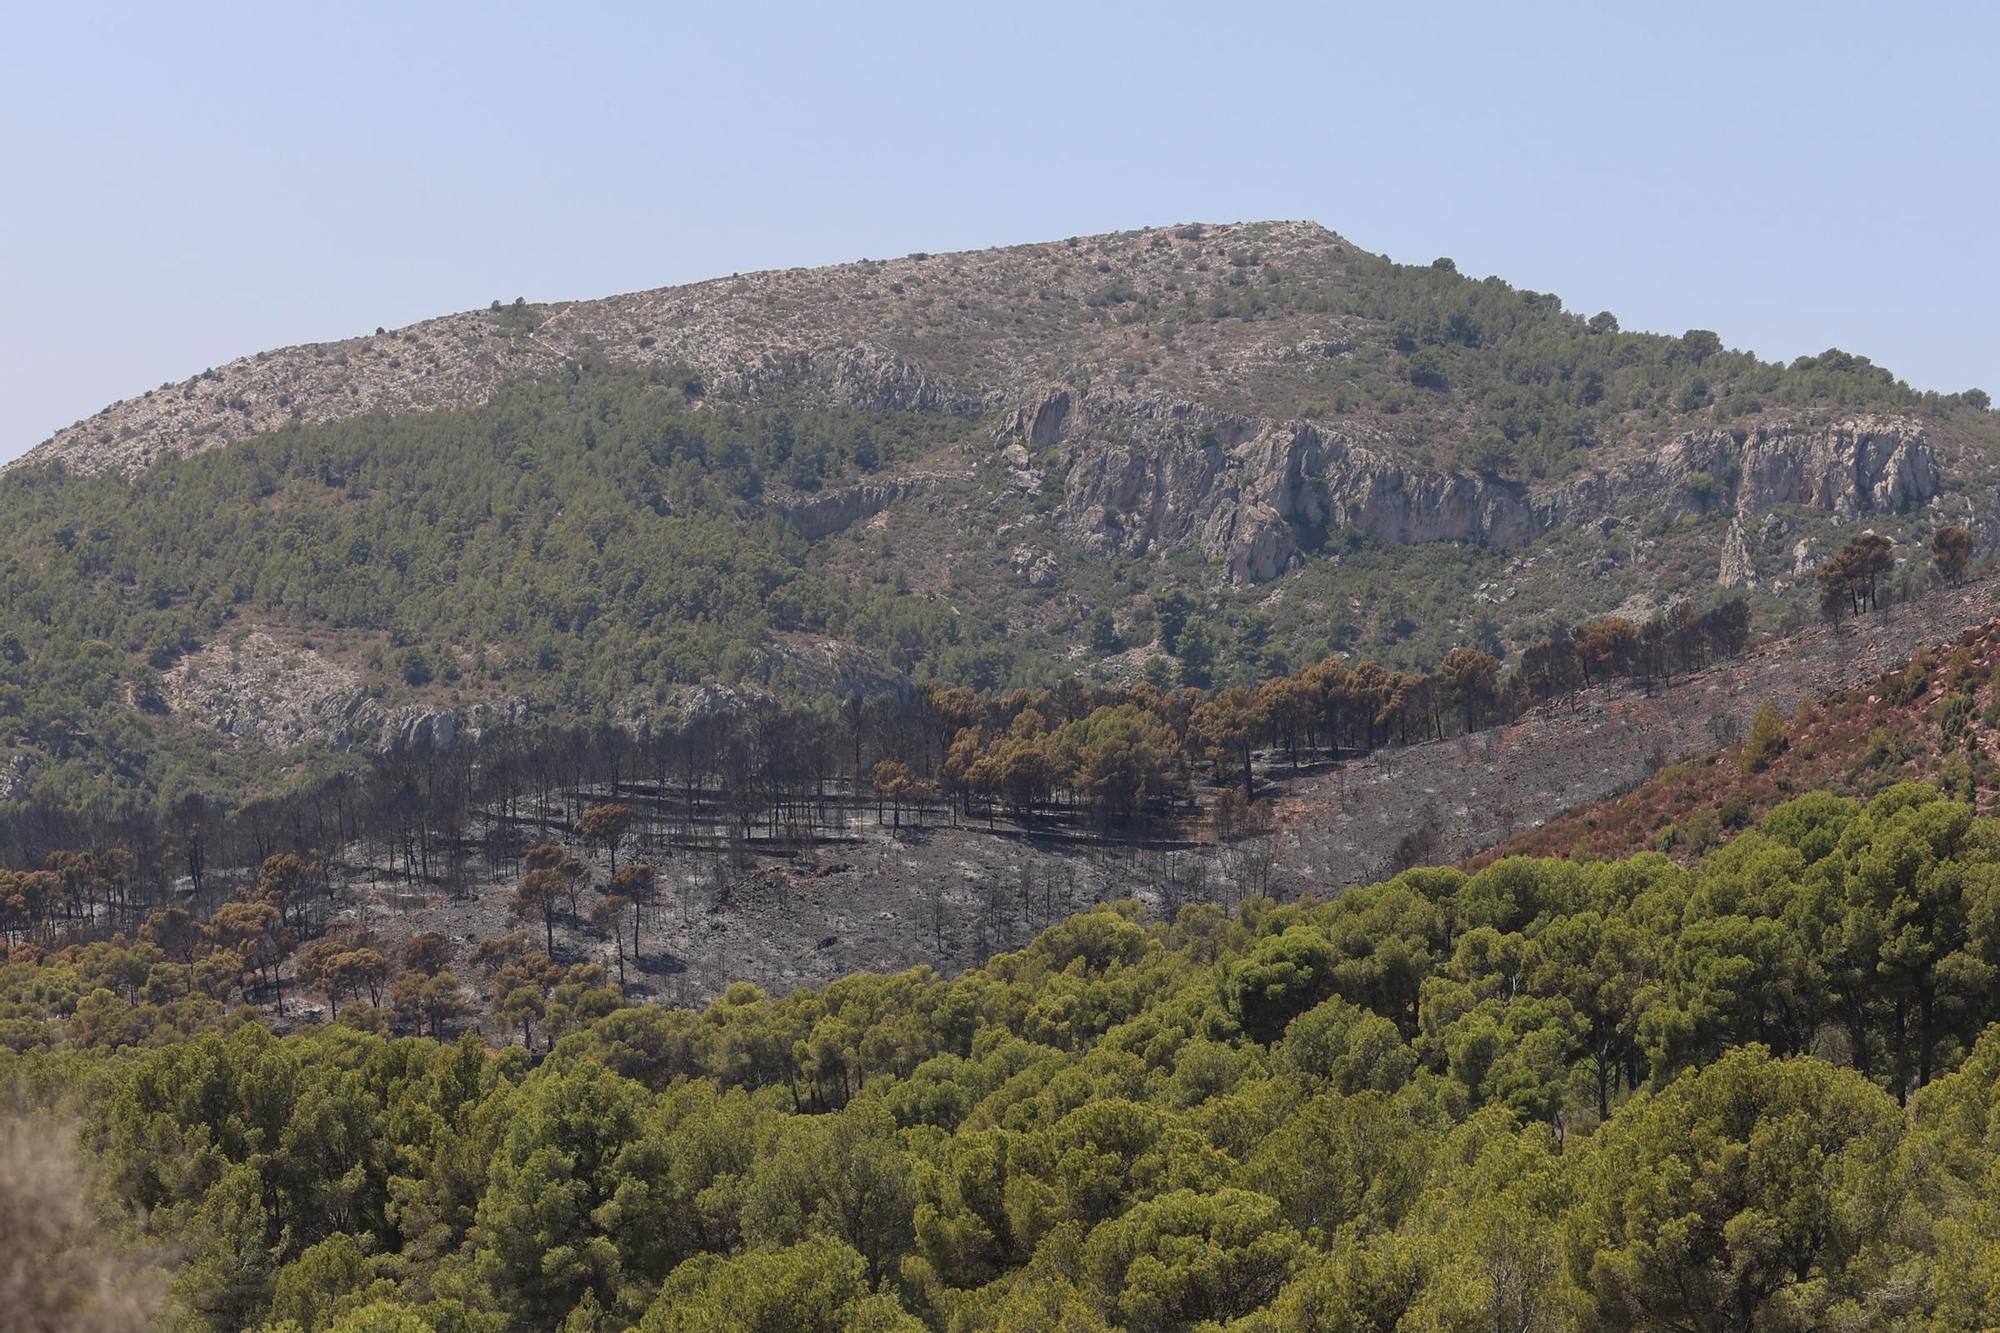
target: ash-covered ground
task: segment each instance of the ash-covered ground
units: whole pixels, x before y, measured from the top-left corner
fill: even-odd
[[[700,1005],[741,980],[777,993],[863,970],[893,971],[923,964],[951,974],[1026,943],[1041,928],[1093,903],[1135,897],[1158,915],[1201,901],[1229,908],[1253,893],[1330,895],[1413,864],[1458,862],[1559,814],[1628,790],[1665,764],[1733,742],[1767,699],[1784,709],[1897,666],[1919,647],[1946,641],[1992,617],[2000,584],[1989,578],[1847,623],[1767,642],[1736,658],[1649,692],[1626,684],[1589,689],[1509,725],[1447,740],[1293,770],[1275,755],[1261,761],[1258,812],[1247,835],[1220,843],[1205,813],[1112,839],[1071,821],[954,820],[946,810],[903,811],[899,824],[870,803],[832,796],[835,830],[811,840],[726,839],[678,821],[642,819],[621,854],[659,869],[661,901],[645,910],[635,953],[628,943],[623,974],[631,998]],[[511,914],[518,867],[481,877],[455,894],[388,876],[367,847],[353,847],[340,870],[335,924],[369,932],[385,945],[433,929],[453,942],[460,976],[478,982],[466,958],[478,941],[519,928],[541,943],[544,925]],[[615,980],[620,949],[612,935],[588,922],[595,886],[555,926],[557,962],[599,961]],[[608,858],[570,839],[565,849],[588,864],[593,886],[609,881]],[[564,838],[553,812],[519,830],[516,842]],[[643,787],[589,793],[649,808]]]

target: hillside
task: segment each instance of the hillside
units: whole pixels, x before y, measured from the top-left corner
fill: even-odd
[[[1734,717],[1739,741],[1665,767],[1629,792],[1569,811],[1539,827],[1518,832],[1479,860],[1512,854],[1558,854],[1585,857],[1616,857],[1652,847],[1684,857],[1698,854],[1795,794],[1816,790],[1864,799],[1903,780],[1931,782],[1986,812],[1992,807],[2000,754],[2000,620],[1992,619],[1994,588],[1990,585],[1960,599],[1968,624],[1954,635],[1948,621],[1905,626],[1910,636],[1888,652],[1860,626],[1851,631],[1822,631],[1856,683],[1797,695],[1782,689],[1746,698]],[[1906,657],[1899,655],[1912,641],[1928,645]],[[1769,705],[1769,716],[1752,716]]]
[[[1449,265],[1397,266],[1309,223],[1164,228],[998,250],[749,275],[595,301],[496,307],[337,343],[264,352],[110,407],[39,446],[0,478],[7,794],[16,799],[153,805],[179,791],[238,798],[385,748],[434,746],[505,720],[613,718],[639,729],[747,690],[807,698],[936,681],[991,687],[1042,683],[1071,672],[1253,682],[1334,651],[1425,670],[1462,643],[1509,653],[1565,622],[1741,588],[1768,629],[1806,623],[1812,566],[1862,524],[1911,544],[1948,519],[1994,544],[2000,432],[1981,395],[1916,394],[1861,357],[1835,351],[1782,368],[1724,348],[1714,334],[1642,335]]]
[[[1835,628],[1822,625],[1760,642],[1741,654],[1649,688],[1621,682],[1580,689],[1504,724],[1406,749],[1388,749],[1323,771],[1290,778],[1276,761],[1274,882],[1291,891],[1373,881],[1413,863],[1483,863],[1507,854],[1614,857],[1677,844],[1684,854],[1714,845],[1718,830],[1675,844],[1675,826],[1699,809],[1719,807],[1744,781],[1737,766],[1742,744],[1766,705],[1822,728],[1839,716],[1840,744],[1820,746],[1815,764],[1799,768],[1800,752],[1782,754],[1751,782],[1751,805],[1730,804],[1726,832],[1797,793],[1825,788],[1864,798],[1891,781],[1941,779],[1931,708],[1943,686],[1924,664],[1958,659],[1959,679],[1973,680],[1954,653],[1966,641],[1980,662],[1991,661],[2000,578],[1990,574],[1959,587],[1942,588]],[[1889,680],[1902,681],[1915,644],[1925,689],[1902,710],[1856,707]],[[1859,756],[1886,735],[1893,737],[1872,762]],[[1962,778],[1949,788],[1969,800],[1972,789]]]
[[[174,908],[211,922],[265,888],[273,856],[314,887],[262,981],[244,995],[278,1024],[329,1018],[329,1004],[310,993],[310,952],[332,941],[391,954],[434,934],[436,963],[470,973],[494,942],[534,934],[557,965],[603,969],[627,1000],[705,1004],[745,980],[778,995],[859,972],[926,966],[954,976],[1089,904],[1131,899],[1164,920],[1191,904],[1330,894],[1419,864],[1455,862],[1503,844],[1588,853],[1571,829],[1658,773],[1698,773],[1717,743],[1746,734],[1763,703],[1790,706],[1878,676],[1918,642],[1948,641],[1988,623],[2000,576],[1989,574],[1846,622],[1711,655],[1666,674],[1636,661],[1628,672],[1540,690],[1518,670],[1501,674],[1484,716],[1467,719],[1448,670],[1431,679],[1323,661],[1245,692],[1085,686],[976,695],[958,689],[876,697],[856,714],[727,697],[678,728],[568,730],[509,724],[446,749],[405,747],[367,769],[249,803],[177,801],[163,821],[116,824],[22,817],[7,830],[16,863],[59,869],[59,880],[0,882],[0,926],[27,940],[58,942],[126,936]],[[122,850],[112,889],[91,890],[94,849],[113,837]],[[1712,844],[1656,821],[1645,825],[1682,855]],[[557,894],[536,900],[527,889],[551,857],[564,868]],[[592,809],[621,812],[615,848],[593,833]],[[635,893],[620,871],[646,869],[629,917],[603,905]],[[497,992],[471,1001],[501,1033]],[[251,644],[237,669],[255,670],[270,646]],[[1246,769],[1257,799],[1242,802]]]
[[[0,475],[0,1219],[17,1322],[265,1333],[847,1333],[1761,1330],[1981,1328],[2000,1294],[2000,1112],[2000,570],[2000,425],[1982,393],[1920,394],[1846,351],[1771,366],[1703,331],[1644,335],[1440,261],[1401,267],[1307,223],[1177,228],[728,279],[589,302],[504,305],[345,342],[264,353],[105,409]]]
[[[442,978],[428,947],[408,951],[391,992],[381,956],[354,953],[342,1019],[287,1038],[221,1014],[211,991],[243,958],[222,950],[183,967],[167,934],[0,965],[8,1013],[0,1071],[18,1089],[66,1089],[79,1111],[7,1122],[8,1142],[84,1181],[61,1125],[78,1122],[109,1218],[93,1228],[84,1189],[29,1184],[66,1203],[18,1255],[52,1265],[38,1293],[87,1265],[182,1329],[434,1332],[1031,1329],[1303,1333],[1325,1329],[1629,1330],[1980,1327],[2000,1286],[1993,1204],[2000,827],[1930,788],[1904,782],[1861,805],[1819,792],[1793,801],[1688,867],[1656,854],[1594,864],[1510,859],[1476,873],[1418,869],[1326,902],[1250,900],[1233,919],[1204,904],[1149,926],[1132,903],[1075,915],[964,977],[859,975],[775,1000],[744,984],[701,1011],[625,1006],[600,969],[556,969],[522,951],[494,958],[519,1040],[495,1052],[430,997]],[[391,1038],[371,991],[429,1032]],[[105,1301],[85,1283],[73,1310]]]

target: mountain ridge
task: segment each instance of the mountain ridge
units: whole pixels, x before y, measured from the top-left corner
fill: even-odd
[[[1359,249],[1319,223],[1289,221],[1167,226],[988,249],[756,272],[599,298],[458,312],[372,335],[260,352],[116,404],[57,433],[3,469],[136,472],[163,458],[195,455],[286,426],[484,406],[509,383],[570,373],[589,360],[686,372],[690,392],[993,420],[989,448],[1016,488],[1054,494],[1064,535],[1089,558],[1189,550],[1241,585],[1277,579],[1342,531],[1393,544],[1440,541],[1526,549],[1556,528],[1625,522],[1636,506],[1679,518],[1718,510],[1766,519],[1774,503],[1797,503],[1845,519],[1922,508],[1948,488],[1965,497],[2000,478],[2000,432],[1947,409],[1984,395],[1918,395],[1859,357],[1835,350],[1781,369],[1724,349],[1715,334],[1624,335],[1608,312],[1582,322],[1551,295],[1459,277],[1448,258],[1411,270]],[[1718,584],[1750,587],[1776,576],[1739,524],[1714,545]],[[1993,503],[1955,497],[1954,519],[2000,545],[2000,488]],[[841,508],[807,495],[792,507],[802,515]],[[1587,343],[1600,334],[1623,339],[1609,356]],[[807,540],[839,530],[807,517]]]
[[[597,355],[633,365],[683,366],[714,382],[707,387],[745,394],[806,383],[841,404],[976,413],[1034,401],[1048,392],[1103,384],[1113,358],[1145,354],[1118,369],[1125,396],[1180,414],[1199,409],[1272,421],[1328,418],[1328,406],[1297,390],[1315,364],[1349,358],[1386,331],[1404,356],[1423,346],[1480,345],[1461,311],[1429,331],[1365,305],[1374,295],[1352,281],[1354,269],[1416,270],[1363,250],[1317,222],[1270,221],[1162,226],[973,250],[757,271],[599,297],[451,312],[394,329],[258,351],[111,405],[54,433],[0,470],[60,462],[74,471],[135,470],[158,458],[200,452],[287,423],[482,404],[513,378],[556,373],[580,356]],[[1561,311],[1560,299],[1493,279],[1465,280],[1442,258],[1429,271],[1469,287],[1499,287],[1539,311]],[[1296,285],[1283,295],[1253,293],[1245,310],[1229,310],[1215,292]],[[1401,369],[1413,385],[1447,389],[1417,357]],[[1706,342],[1690,356],[1698,365],[1723,347],[1713,334],[1695,330]],[[1616,320],[1601,312],[1590,329],[1618,332]],[[1937,395],[1917,395],[1895,381],[1906,406]]]
[[[111,405],[52,434],[0,470],[59,462],[75,471],[136,470],[165,455],[186,456],[295,420],[329,422],[380,410],[430,410],[484,403],[501,384],[521,373],[550,373],[586,349],[611,352],[636,363],[679,363],[736,380],[742,390],[813,370],[828,350],[814,334],[774,339],[746,363],[704,351],[699,338],[734,297],[762,297],[806,277],[854,276],[890,288],[938,267],[1191,232],[1201,237],[1344,252],[1347,243],[1315,222],[1183,224],[959,252],[917,252],[895,259],[763,270],[600,297],[452,312],[389,330],[259,351]],[[887,350],[869,348],[863,339],[850,360],[819,367],[833,389],[865,399],[875,389],[876,404],[955,409],[986,400],[957,393]],[[651,329],[652,320],[710,316],[694,330]],[[313,368],[350,371],[357,357],[370,358],[372,374],[312,374]],[[406,367],[402,349],[413,344],[420,354]],[[453,339],[464,356],[449,359]]]

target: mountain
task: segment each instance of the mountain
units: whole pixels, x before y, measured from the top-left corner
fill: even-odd
[[[1743,590],[1768,628],[1804,624],[1814,563],[1864,524],[1910,546],[1947,520],[2000,539],[2000,429],[1981,394],[1918,394],[1862,357],[1835,350],[1778,367],[1696,329],[1678,337],[1620,332],[1615,317],[1565,312],[1558,297],[1459,275],[1449,260],[1400,266],[1307,222],[1179,226],[995,250],[746,275],[594,301],[504,304],[345,341],[260,353],[111,406],[34,448],[0,479],[0,581],[9,793],[68,799],[106,776],[141,800],[172,786],[219,791],[272,780],[307,753],[436,745],[500,719],[681,716],[716,689],[810,696],[894,688],[913,678],[1001,688],[1081,671],[1251,682],[1332,652],[1426,670],[1461,643],[1505,653],[1587,616]]]
[[[1691,1329],[1984,1327],[2000,1290],[2000,1080],[2000,642],[1995,423],[1982,394],[1922,395],[1844,351],[1768,366],[1704,331],[1644,336],[1440,262],[1403,268],[1300,223],[1167,230],[748,278],[564,306],[503,305],[361,340],[265,354],[107,410],[0,476],[0,1056],[9,1310],[30,1326],[499,1333],[517,1329]]]

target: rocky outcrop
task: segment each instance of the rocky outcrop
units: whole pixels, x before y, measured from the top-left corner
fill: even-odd
[[[34,761],[28,753],[16,752],[0,760],[0,804],[24,798],[29,790],[29,780],[34,768]]]
[[[1566,506],[1560,494],[1538,495],[1522,484],[1489,476],[1408,469],[1378,451],[1337,441],[1331,451],[1326,477],[1334,527],[1359,531],[1378,540],[1402,543],[1462,541],[1504,546],[1523,546],[1533,541],[1559,520]]]
[[[520,699],[476,703],[463,712],[428,704],[384,706],[353,667],[307,647],[286,644],[260,628],[233,642],[211,645],[181,659],[162,676],[162,699],[168,711],[223,734],[277,750],[314,742],[338,751],[365,750],[384,753],[441,752],[494,726],[525,720],[528,705]]]
[[[805,541],[812,542],[842,531],[887,509],[890,505],[922,488],[922,482],[914,477],[868,483],[777,502],[775,507],[779,515],[793,526]]]
[[[346,750],[364,712],[372,703],[357,669],[307,647],[287,643],[259,628],[232,642],[213,643],[180,659],[162,675],[161,694],[167,710],[223,734],[281,748],[319,740]]]
[[[1060,577],[1060,567],[1053,554],[1045,549],[1030,545],[1024,545],[1015,547],[1011,557],[1011,567],[1027,586],[1035,588],[1049,588],[1055,586]]]
[[[1772,427],[1749,432],[1703,431],[1686,434],[1663,451],[1659,466],[1664,479],[1684,486],[1696,473],[1718,482],[1736,478],[1731,499],[1738,512],[1762,513],[1782,504],[1806,505],[1850,519],[1861,513],[1899,513],[1923,505],[1941,492],[1942,472],[1921,423],[1905,418],[1863,418],[1826,428]]]
[[[362,735],[379,753],[445,753],[460,743],[474,743],[493,728],[523,724],[532,712],[526,700],[518,697],[504,700],[476,702],[462,711],[415,703],[385,710],[367,717]]]
[[[957,390],[920,362],[867,341],[802,349],[765,350],[739,364],[715,364],[708,387],[752,397],[796,393],[830,404],[874,410],[924,411],[974,416],[983,408],[980,400]]]
[[[1085,445],[1076,452],[1065,496],[1065,521],[1086,542],[1133,554],[1153,548],[1196,549],[1222,564],[1233,583],[1255,583],[1275,577],[1334,530],[1355,531],[1388,543],[1462,541],[1500,545],[1526,545],[1548,529],[1562,510],[1556,499],[1535,497],[1524,485],[1489,477],[1418,470],[1315,424],[1272,422],[1234,445],[1221,431],[1181,432],[1154,441],[1132,440]]]
[[[1759,579],[1743,524],[1743,516],[1739,513],[1731,522],[1724,537],[1717,583],[1721,588],[1755,588]]]
[[[266,629],[253,629],[234,640],[205,646],[162,674],[161,700],[169,713],[240,741],[279,751],[314,743],[339,752],[434,755],[477,740],[498,728],[530,722],[536,710],[521,696],[451,707],[422,702],[385,704],[354,667],[310,648],[285,642]],[[778,690],[821,696],[904,694],[909,678],[880,656],[834,638],[782,634],[769,645],[765,676],[772,688],[693,684],[676,689],[665,702],[624,700],[613,709],[613,722],[643,739],[664,719],[686,720],[778,701]],[[14,788],[4,762],[0,762],[0,801]]]
[[[1016,411],[1015,428],[1044,446],[1061,443],[1070,461],[1062,516],[1065,527],[1089,547],[1134,554],[1157,548],[1197,550],[1221,564],[1232,582],[1253,583],[1274,578],[1335,531],[1356,531],[1385,542],[1461,541],[1525,546],[1558,521],[1566,506],[1562,495],[1538,496],[1521,484],[1491,477],[1413,469],[1382,450],[1312,423],[1267,421],[1203,413],[1187,405],[1134,402],[1062,389]]]
[[[1045,395],[1029,409],[1022,409],[1017,415],[1017,430],[1025,436],[1028,447],[1032,449],[1054,445],[1059,442],[1072,405],[1072,396],[1066,388],[1058,388]]]
[[[461,724],[456,712],[409,705],[384,715],[382,749],[388,752],[440,753],[450,750],[459,739]]]
[[[979,403],[951,388],[920,364],[911,359],[865,342],[818,359],[827,364],[826,387],[837,400],[851,406],[880,410],[915,410],[964,414],[977,411]]]
[[[1414,468],[1384,445],[1305,422],[1271,422],[1205,413],[1185,405],[1141,403],[1064,387],[1016,410],[1011,430],[1038,447],[1060,446],[1070,461],[1062,517],[1068,531],[1091,548],[1135,555],[1152,549],[1195,550],[1220,563],[1233,583],[1273,579],[1333,534],[1353,532],[1388,543],[1460,542],[1522,548],[1560,525],[1604,522],[1632,509],[1653,509],[1670,518],[1722,505],[1749,516],[1783,504],[1811,505],[1845,517],[1864,512],[1900,512],[1925,504],[1940,492],[1942,472],[1919,424],[1901,419],[1861,420],[1823,429],[1774,428],[1743,435],[1714,431],[1685,434],[1661,451],[1559,483],[1534,487],[1494,476]],[[1720,579],[1726,587],[1754,587],[1757,577],[1748,530],[1734,525],[1725,541]]]
[[[764,713],[783,708],[788,693],[834,699],[888,697],[907,698],[912,685],[908,676],[879,656],[841,640],[803,635],[778,637],[769,647],[763,684],[707,682],[674,686],[660,693],[617,699],[610,710],[610,722],[642,743],[664,734],[672,734],[706,719]]]

